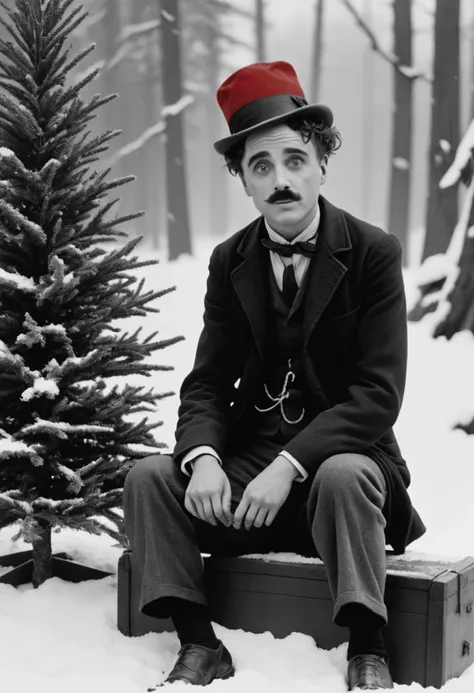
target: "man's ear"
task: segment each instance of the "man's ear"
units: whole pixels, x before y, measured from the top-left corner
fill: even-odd
[[[250,198],[251,195],[244,177],[243,173],[239,173],[238,175],[241,181],[245,191],[248,197],[249,196]]]
[[[322,156],[320,160],[319,165],[321,172],[321,179],[320,183],[323,184],[325,183],[327,175],[328,163],[329,158],[327,154],[326,154]]]

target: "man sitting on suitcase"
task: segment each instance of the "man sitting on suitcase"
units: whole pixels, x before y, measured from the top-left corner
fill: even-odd
[[[182,645],[177,661],[166,682],[182,681],[201,686],[234,675],[231,655],[214,633],[205,595],[201,553],[236,555],[253,552],[288,551],[322,557],[333,599],[335,623],[349,627],[348,686],[369,689],[392,688],[383,635],[388,613],[384,601],[386,543],[399,553],[425,530],[406,493],[410,477],[392,430],[401,406],[406,375],[407,331],[400,244],[396,238],[330,204],[319,192],[327,176],[329,157],[341,144],[329,107],[307,104],[295,71],[287,62],[249,64],[228,77],[216,94],[232,134],[214,145],[262,215],[215,248],[210,260],[203,325],[193,369],[182,384],[174,456],[155,455],[140,461],[130,471],[125,483],[124,509],[127,534],[142,577],[140,610],[153,617],[171,617]]]

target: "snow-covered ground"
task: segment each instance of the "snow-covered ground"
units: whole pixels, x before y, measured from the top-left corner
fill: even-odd
[[[174,634],[151,634],[138,638],[125,638],[116,629],[116,575],[99,581],[72,584],[53,578],[36,591],[29,584],[16,589],[0,584],[0,688],[10,693],[135,693],[161,681],[175,659],[179,644]],[[412,473],[411,495],[429,530],[425,536],[409,548],[408,557],[424,555],[458,558],[474,554],[474,437],[451,429],[455,423],[474,415],[474,340],[470,334],[459,334],[450,342],[430,339],[430,315],[420,324],[410,325],[409,374],[404,406],[396,430]],[[213,683],[212,691],[259,691],[263,693],[335,693],[345,691],[345,645],[331,651],[319,650],[310,637],[296,633],[281,641],[268,634],[260,635],[216,628],[233,653],[238,671],[234,680]],[[154,374],[157,391],[177,390],[192,362],[202,317],[202,301],[211,245],[201,242],[197,259],[185,257],[178,262],[145,269],[149,287],[162,288],[176,284],[179,290],[157,302],[162,312],[147,319],[150,332],[158,329],[163,338],[183,333],[187,340],[156,356],[156,362],[175,365],[175,372]],[[109,538],[69,531],[54,536],[54,550],[65,550],[87,564],[115,571],[120,552]],[[157,432],[157,439],[172,447],[177,404],[177,396],[160,403],[160,418],[165,423]],[[469,693],[474,690],[474,666],[459,679],[450,681],[443,689],[448,692]],[[24,549],[25,545],[12,543],[13,529],[0,531],[0,555]],[[414,294],[407,274],[408,299]],[[412,683],[412,691],[422,688]]]

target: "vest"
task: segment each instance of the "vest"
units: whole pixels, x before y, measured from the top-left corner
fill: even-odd
[[[257,435],[272,438],[284,444],[290,440],[311,421],[315,414],[312,410],[310,393],[305,385],[306,379],[303,370],[303,309],[307,283],[308,270],[291,307],[286,304],[277,285],[272,268],[269,262],[269,291],[268,310],[266,320],[266,350],[264,356],[262,377],[257,386],[252,418],[252,427]],[[288,394],[280,404],[270,398],[277,399],[283,390]]]

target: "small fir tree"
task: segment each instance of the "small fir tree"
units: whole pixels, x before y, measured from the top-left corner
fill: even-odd
[[[98,108],[115,98],[95,96],[86,104],[80,98],[81,89],[97,75],[96,69],[75,84],[66,82],[72,70],[95,46],[70,59],[65,44],[74,29],[87,17],[80,6],[70,10],[74,0],[17,0],[14,11],[2,4],[6,19],[0,20],[13,40],[0,43],[0,279],[0,529],[18,523],[17,536],[32,544],[34,564],[33,583],[36,587],[52,574],[51,533],[67,527],[98,534],[104,532],[124,543],[121,509],[124,478],[135,461],[160,448],[151,431],[161,424],[128,415],[146,412],[155,414],[157,401],[173,393],[160,394],[129,381],[132,376],[150,376],[153,371],[172,369],[144,362],[153,352],[180,341],[181,337],[156,342],[156,332],[145,338],[122,331],[113,321],[160,312],[149,303],[174,289],[143,291],[144,280],[137,282],[139,268],[155,263],[130,256],[140,237],[108,253],[102,246],[126,234],[115,229],[121,222],[139,217],[142,212],[107,220],[107,214],[118,200],[104,201],[109,191],[133,180],[133,176],[107,181],[109,170],[92,170],[119,131],[109,131],[93,139],[87,129]],[[124,376],[129,382],[111,387],[109,377]]]

